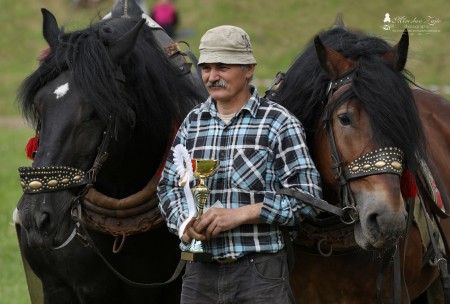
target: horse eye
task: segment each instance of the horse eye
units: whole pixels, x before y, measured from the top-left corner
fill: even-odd
[[[340,124],[346,126],[351,125],[352,123],[352,121],[349,115],[347,114],[340,114],[339,116],[338,114],[338,119]]]

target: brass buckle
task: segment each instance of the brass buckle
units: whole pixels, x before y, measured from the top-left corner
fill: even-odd
[[[214,261],[220,264],[228,264],[233,263],[237,261],[237,259],[233,258],[221,258],[219,259],[215,259]]]

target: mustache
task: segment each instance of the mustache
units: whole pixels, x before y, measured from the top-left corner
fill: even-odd
[[[207,82],[206,86],[209,88],[212,87],[218,87],[227,88],[227,86],[225,82],[221,80],[216,80],[218,81],[211,82]]]

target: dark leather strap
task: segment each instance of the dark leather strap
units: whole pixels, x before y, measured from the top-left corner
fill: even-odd
[[[400,251],[399,253],[400,248],[398,247],[394,254],[393,261],[393,270],[394,268],[393,276],[394,280],[392,281],[394,282],[392,290],[393,295],[392,296],[394,300],[393,303],[401,303],[401,299],[402,289],[401,285],[402,279],[400,268]],[[406,299],[402,302],[406,303],[410,303],[410,299]]]
[[[444,258],[441,252],[433,235],[433,229],[431,221],[426,210],[425,205],[423,199],[420,199],[421,206],[423,210],[425,217],[427,225],[427,229],[430,237],[431,244],[432,244],[436,260],[439,267],[444,293],[445,304],[450,304],[450,279],[447,262],[446,258]]]
[[[81,219],[81,213],[76,220],[80,223],[80,229],[79,233],[82,232],[82,237],[88,246],[92,248],[92,249],[101,259],[110,270],[121,280],[125,283],[131,286],[139,288],[153,288],[163,286],[173,282],[179,277],[183,270],[186,264],[186,260],[180,260],[172,276],[168,280],[164,282],[150,283],[142,283],[133,281],[127,278],[114,268],[114,267],[103,255],[93,241],[88,232]]]
[[[286,227],[282,226],[279,226],[280,230],[281,230],[285,245],[287,256],[288,267],[289,273],[292,273],[294,268],[295,260],[294,251],[292,241],[290,237],[290,235]]]
[[[404,200],[406,205],[408,215],[407,216],[407,224],[405,232],[404,248],[403,253],[403,261],[407,260],[406,259],[406,252],[409,240],[410,230],[411,227],[413,223],[414,217],[415,202],[415,198],[408,198]],[[410,299],[409,294],[405,279],[405,275],[404,273],[405,269],[403,266],[401,276],[402,279],[401,284],[402,282],[402,287],[407,297],[409,301]],[[399,268],[400,270],[400,266],[399,264]],[[394,287],[395,289],[395,284]]]
[[[376,285],[378,303],[383,303],[382,294],[383,285],[386,274],[391,265],[393,266],[393,276],[392,295],[393,303],[401,303],[401,295],[403,290],[405,292],[405,296],[404,303],[408,303],[410,302],[408,290],[404,278],[404,267],[402,270],[400,263],[400,250],[399,245],[385,252],[383,256],[382,263],[380,267],[380,270],[377,276]],[[407,203],[408,212],[407,223],[405,234],[404,250],[403,255],[405,258],[407,243],[408,243],[410,227],[411,227],[414,215],[414,199],[408,199],[406,203]]]
[[[281,189],[277,191],[277,194],[280,194],[290,196],[300,200],[305,203],[321,210],[329,212],[336,215],[340,217],[344,217],[344,211],[340,208],[330,204],[327,201],[323,200],[293,189]]]

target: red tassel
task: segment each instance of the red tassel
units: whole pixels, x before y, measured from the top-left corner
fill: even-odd
[[[34,160],[34,157],[36,152],[38,148],[38,135],[37,133],[34,137],[30,138],[30,139],[27,144],[25,149],[27,157],[32,160]]]
[[[410,198],[414,198],[417,196],[418,190],[413,174],[408,170],[404,170],[402,175],[400,184],[402,196],[406,199]]]
[[[42,50],[41,51],[38,57],[38,60],[42,61],[44,59],[50,54],[51,50],[51,49],[52,48],[48,47]]]

